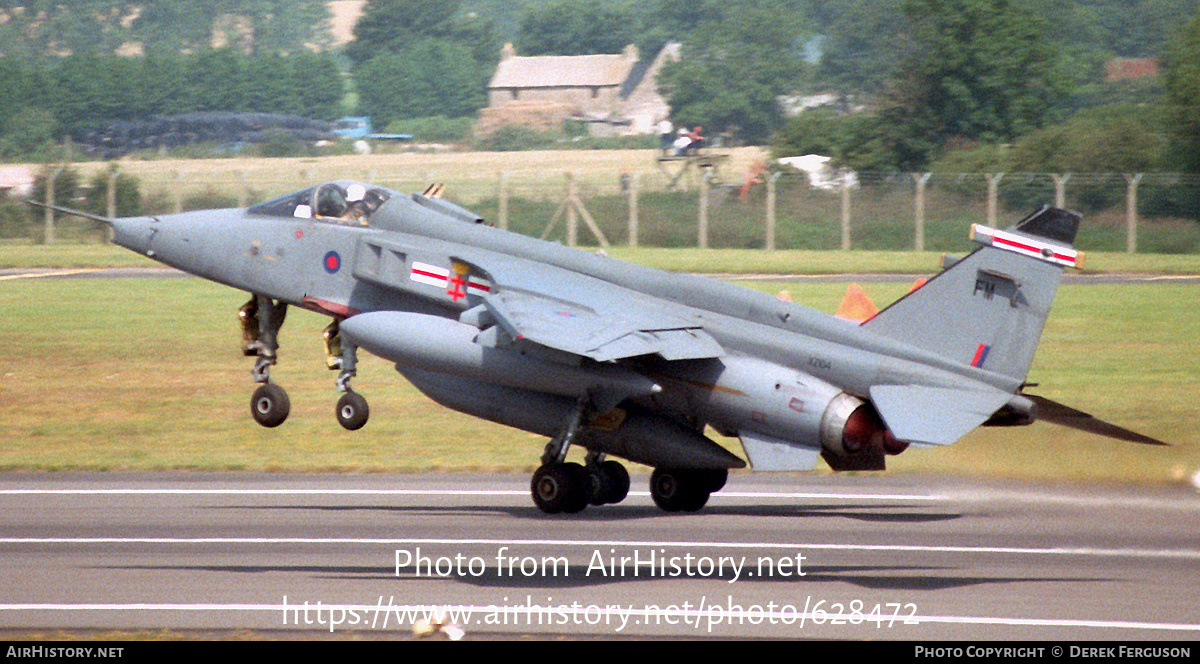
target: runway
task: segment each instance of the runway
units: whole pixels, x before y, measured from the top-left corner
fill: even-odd
[[[258,632],[277,638],[354,635],[363,638],[411,638],[413,622],[439,607],[472,638],[585,637],[924,639],[1195,640],[1200,633],[1200,495],[1190,487],[1096,487],[988,482],[921,476],[817,476],[738,473],[698,514],[667,514],[653,505],[640,474],[627,501],[573,515],[544,516],[531,505],[526,475],[308,475],[180,472],[124,474],[13,473],[0,475],[0,579],[0,626],[9,634],[95,629],[202,631],[207,634]]]

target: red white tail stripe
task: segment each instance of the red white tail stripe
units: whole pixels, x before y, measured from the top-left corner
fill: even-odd
[[[993,246],[1036,258],[1055,264],[1077,268],[1082,265],[1084,254],[1077,250],[1046,242],[1025,235],[994,229],[974,223],[971,227],[971,239],[979,243]]]

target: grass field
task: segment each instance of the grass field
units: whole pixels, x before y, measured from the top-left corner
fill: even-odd
[[[769,252],[758,250],[622,247],[611,247],[607,253],[617,259],[673,271],[712,274],[823,274],[862,273],[927,274],[939,271],[942,254],[938,252],[842,251],[817,251],[785,250]],[[106,267],[156,267],[158,263],[113,245],[85,244],[34,245],[23,242],[0,243],[0,269],[30,268],[83,269]],[[1137,254],[1094,252],[1086,255],[1084,273],[1159,274],[1200,274],[1200,254]]]
[[[326,319],[294,309],[281,336],[281,361],[272,376],[290,392],[293,415],[280,429],[265,430],[253,423],[248,414],[250,360],[241,356],[235,312],[245,298],[237,292],[195,279],[140,279],[50,280],[0,280],[0,343],[8,350],[0,396],[0,468],[40,470],[232,469],[290,471],[532,470],[542,450],[543,439],[446,410],[420,395],[384,361],[364,356],[356,387],[370,399],[373,419],[362,432],[344,432],[333,419],[334,374],[325,370],[320,335]],[[910,451],[892,460],[892,472],[932,471],[1023,478],[1053,478],[1152,482],[1179,481],[1200,469],[1200,438],[1195,429],[1195,395],[1200,387],[1200,358],[1192,351],[1200,334],[1200,287],[1187,285],[1063,287],[1030,376],[1039,393],[1173,443],[1170,448],[1153,448],[1105,440],[1045,424],[1025,428],[979,430],[948,449]],[[768,292],[788,288],[796,300],[830,312],[837,306],[843,285],[749,283]],[[901,284],[868,286],[870,293],[881,306],[906,290]]]

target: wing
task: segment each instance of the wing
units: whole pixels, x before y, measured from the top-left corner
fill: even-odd
[[[502,335],[602,362],[656,354],[668,360],[702,359],[723,356],[724,350],[686,309],[655,297],[547,263],[426,239],[418,242],[369,237],[361,240],[355,263],[355,277],[435,301],[441,305],[461,308],[460,321],[489,332],[489,338],[498,341]]]
[[[722,346],[705,331],[698,321],[688,320],[683,313],[673,313],[664,301],[590,277],[550,266],[538,265],[534,271],[522,262],[488,266],[487,274],[496,289],[482,300],[487,312],[511,337],[602,362],[646,355],[658,355],[667,360],[714,358],[725,354]]]
[[[600,361],[607,361],[644,355],[656,354],[668,360],[696,359],[716,357],[724,353],[722,347],[701,328],[670,316],[630,305],[620,310],[597,310],[584,304],[565,301],[544,295],[517,291],[502,291],[485,298],[485,305],[494,318],[512,337]]]

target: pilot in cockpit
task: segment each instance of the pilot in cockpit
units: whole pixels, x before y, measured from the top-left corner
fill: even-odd
[[[360,184],[349,184],[346,189],[346,211],[340,216],[344,220],[359,223],[364,222],[366,218],[372,210],[368,209],[365,199],[366,195],[366,188]]]
[[[339,186],[334,184],[321,187],[318,191],[316,205],[316,216],[338,218],[346,214],[347,206],[346,192]]]

